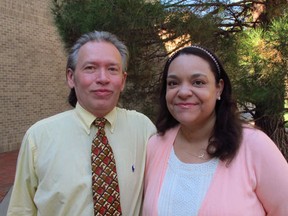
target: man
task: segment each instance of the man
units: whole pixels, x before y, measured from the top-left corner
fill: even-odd
[[[40,121],[33,125],[25,134],[19,154],[15,181],[7,215],[22,215],[61,216],[65,215],[72,216],[88,216],[101,213],[94,211],[93,197],[92,193],[91,148],[97,129],[93,123],[96,117],[104,117],[108,121],[105,125],[105,132],[114,155],[120,192],[120,199],[122,215],[129,215],[134,216],[139,214],[142,200],[143,179],[145,162],[146,144],[148,139],[156,131],[153,123],[144,115],[135,111],[130,111],[116,107],[120,94],[124,89],[127,73],[128,51],[125,45],[113,35],[107,32],[100,32],[96,31],[84,35],[75,43],[70,52],[68,58],[66,75],[68,84],[71,89],[69,100],[70,104],[76,107],[72,110],[67,111]]]

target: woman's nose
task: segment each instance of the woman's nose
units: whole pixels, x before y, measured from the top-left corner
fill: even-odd
[[[178,96],[182,98],[189,97],[193,95],[192,90],[192,89],[185,85],[181,86],[178,92]]]

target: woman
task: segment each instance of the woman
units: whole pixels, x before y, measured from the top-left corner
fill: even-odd
[[[145,181],[145,195],[143,207],[143,215],[149,216],[158,215],[172,216],[189,215],[222,216],[247,216],[270,215],[288,216],[288,164],[272,140],[261,131],[242,123],[237,113],[236,105],[232,98],[230,80],[220,62],[215,55],[205,48],[198,46],[190,46],[182,49],[174,54],[166,63],[163,73],[160,97],[160,112],[156,125],[159,133],[151,138],[148,145]]]

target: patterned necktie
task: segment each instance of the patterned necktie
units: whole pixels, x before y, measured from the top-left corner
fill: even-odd
[[[116,170],[116,165],[112,149],[111,148],[106,137],[104,128],[107,120],[104,118],[97,118],[94,122],[95,126],[99,129],[92,143],[92,152],[91,156],[92,168],[92,186],[94,206],[94,214],[98,216],[105,215],[121,215],[120,196]]]

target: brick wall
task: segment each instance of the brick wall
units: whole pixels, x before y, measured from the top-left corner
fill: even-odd
[[[69,108],[66,100],[69,90],[65,80],[65,73],[66,57],[63,46],[58,35],[57,30],[53,23],[52,15],[50,12],[51,4],[51,0],[0,0],[0,104],[0,153],[17,149],[19,148],[25,132],[33,123],[41,119],[65,110]]]

